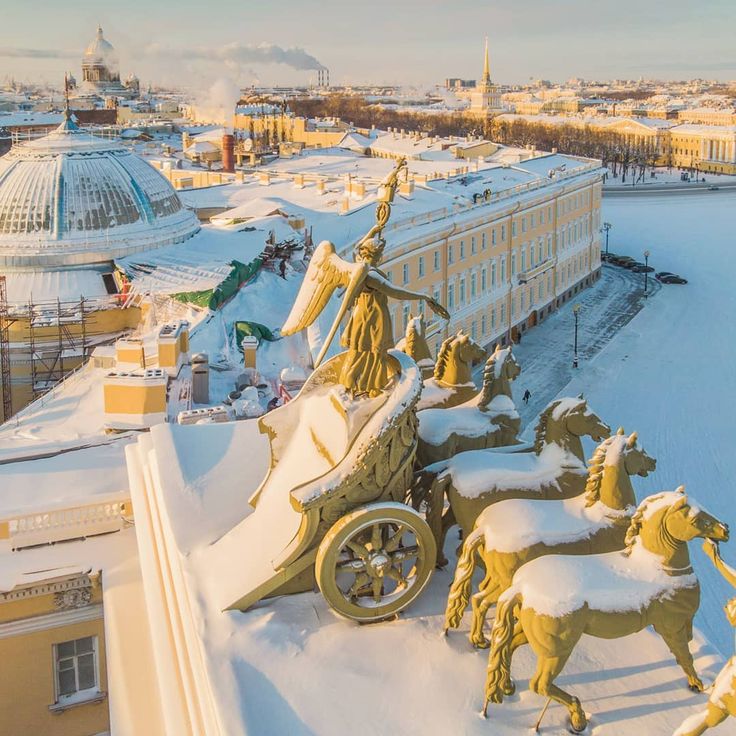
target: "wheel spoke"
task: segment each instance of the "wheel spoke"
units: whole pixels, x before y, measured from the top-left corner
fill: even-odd
[[[381,577],[377,577],[373,579],[372,588],[374,602],[379,603],[381,600],[382,595],[383,581]]]
[[[351,559],[336,563],[336,570],[339,572],[351,572],[356,574],[360,572],[365,572],[366,568],[366,564],[365,560],[359,559]]]
[[[401,585],[408,586],[408,582],[406,578],[402,574],[398,568],[391,567],[387,572],[387,576],[394,580]]]
[[[361,545],[356,542],[349,540],[345,546],[349,548],[357,557],[364,561],[368,560],[369,552],[365,546]]]
[[[403,535],[408,528],[404,525],[399,525],[397,532],[390,537],[386,544],[384,548],[386,552],[394,552],[398,547],[401,542]]]
[[[379,522],[373,525],[371,535],[371,541],[372,551],[376,551],[381,549],[382,543],[382,526]]]
[[[419,556],[420,552],[420,548],[416,545],[401,548],[391,554],[391,559],[393,563],[395,563],[414,558]]]
[[[352,598],[357,597],[359,591],[364,587],[369,584],[370,580],[370,576],[365,572],[361,572],[357,574],[354,582],[350,589],[349,588],[348,595]]]

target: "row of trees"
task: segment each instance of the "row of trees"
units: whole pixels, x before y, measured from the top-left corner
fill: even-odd
[[[591,126],[564,125],[552,125],[520,119],[505,119],[493,118],[485,122],[461,112],[436,113],[400,110],[371,104],[361,97],[333,95],[325,99],[303,99],[290,102],[290,107],[295,114],[307,117],[324,116],[340,118],[360,128],[395,128],[441,136],[479,136],[508,145],[524,147],[530,146],[543,151],[557,150],[562,153],[600,159],[614,177],[621,176],[622,182],[643,180],[647,170],[662,162],[654,139],[625,135]],[[665,165],[672,165],[664,153]]]

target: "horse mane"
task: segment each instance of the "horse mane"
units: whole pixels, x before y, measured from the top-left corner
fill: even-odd
[[[491,397],[491,390],[495,376],[496,352],[494,351],[486,361],[483,372],[481,393],[478,402],[478,407],[485,407],[490,403]]]
[[[405,335],[405,343],[406,353],[413,356],[416,346],[416,341],[418,337],[414,319],[410,318],[407,322],[407,325]]]
[[[546,439],[549,420],[553,412],[561,402],[559,399],[549,404],[540,415],[539,420],[535,429],[535,437],[533,450],[535,454],[539,454],[545,446]]]
[[[646,512],[652,504],[660,500],[670,493],[669,491],[664,491],[648,497],[641,502],[631,519],[630,525],[627,531],[624,542],[625,547],[623,551],[624,555],[629,556],[633,549],[634,544],[640,533],[644,523]]]
[[[605,439],[598,445],[589,461],[589,471],[584,493],[585,499],[585,506],[590,507],[600,500],[600,491],[602,483],[606,454],[616,439],[621,440],[622,435],[616,434]]]
[[[446,369],[450,351],[456,336],[453,335],[447,338],[443,341],[438,354],[434,369],[433,376],[435,380],[440,380],[443,376]]]

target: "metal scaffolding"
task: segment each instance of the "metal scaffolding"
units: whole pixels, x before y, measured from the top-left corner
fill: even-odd
[[[12,402],[11,385],[9,329],[11,322],[8,312],[7,296],[6,289],[6,281],[5,276],[0,275],[0,387],[2,391],[3,408],[2,421],[5,421],[12,416]]]

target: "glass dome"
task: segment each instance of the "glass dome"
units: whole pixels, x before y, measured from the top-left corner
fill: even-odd
[[[97,138],[79,130],[71,120],[66,120],[57,130],[42,138],[16,145],[0,161],[0,266],[13,267],[73,265],[99,262],[185,240],[200,230],[195,214],[185,209],[173,187],[158,171],[117,142]]]

